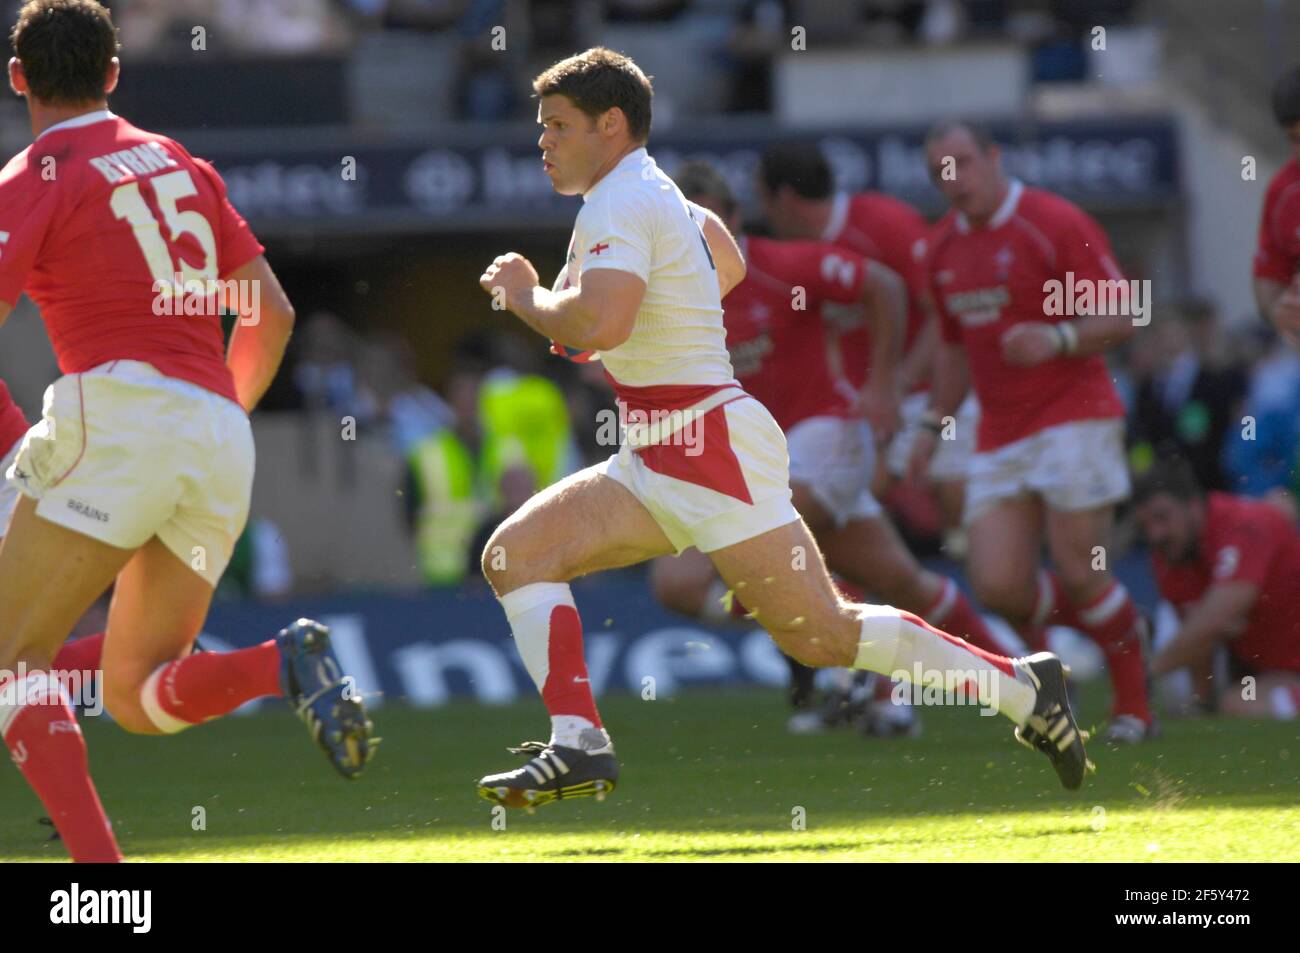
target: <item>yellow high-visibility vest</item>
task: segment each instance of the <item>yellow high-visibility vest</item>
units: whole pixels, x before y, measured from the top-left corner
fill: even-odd
[[[452,585],[462,581],[469,565],[470,549],[481,521],[486,516],[486,506],[476,478],[476,466],[471,452],[452,430],[444,429],[422,440],[412,449],[409,460],[418,484],[420,503],[417,514],[415,534],[418,564],[425,579],[430,585]]]
[[[488,375],[480,394],[480,414],[484,435],[481,478],[497,503],[501,475],[511,467],[523,464],[533,472],[537,491],[555,483],[572,469],[572,437],[567,404],[560,388],[549,379],[535,375]]]

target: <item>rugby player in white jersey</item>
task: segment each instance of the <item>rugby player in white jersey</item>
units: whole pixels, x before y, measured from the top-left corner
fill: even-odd
[[[726,347],[721,298],[745,276],[740,252],[719,221],[689,203],[647,153],[653,89],[630,58],[596,47],[553,65],[535,79],[543,168],[559,194],[583,196],[564,271],[551,291],[540,286],[533,264],[515,252],[495,258],[479,283],[531,328],[565,348],[598,355],[629,422],[617,454],[540,492],[498,527],[484,549],[482,569],[504,607],[521,655],[552,717],[551,739],[511,749],[528,757],[523,767],[480,779],[479,795],[511,807],[611,792],[619,774],[613,744],[597,713],[583,656],[581,622],[568,584],[575,577],[697,547],[784,651],[809,665],[866,669],[891,676],[921,672],[924,682],[952,679],[1015,722],[1020,739],[1048,754],[1065,788],[1079,788],[1087,766],[1082,735],[1069,708],[1061,662],[1048,652],[1017,661],[978,649],[901,610],[844,601],[833,587],[817,545],[791,503],[786,440],[770,413],[735,382]]]

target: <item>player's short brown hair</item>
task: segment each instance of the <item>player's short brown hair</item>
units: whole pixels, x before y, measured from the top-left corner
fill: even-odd
[[[1171,447],[1161,447],[1161,454],[1151,466],[1134,479],[1131,501],[1134,506],[1141,505],[1159,494],[1167,494],[1183,504],[1204,498],[1204,492],[1189,462]]]
[[[593,119],[612,108],[618,107],[625,116],[631,138],[638,143],[647,142],[651,128],[653,91],[651,79],[628,57],[603,47],[595,47],[558,62],[539,74],[533,82],[534,93],[539,97],[558,94],[566,97],[579,109]]]
[[[948,118],[935,123],[928,131],[925,137],[924,144],[927,148],[934,143],[957,131],[966,131],[982,153],[986,153],[997,144],[996,140],[988,126],[980,122],[955,118]]]
[[[759,177],[766,191],[774,195],[786,186],[803,199],[822,200],[832,197],[834,189],[834,179],[831,167],[820,147],[815,142],[779,142],[768,147],[761,156],[759,167]]]
[[[684,195],[689,199],[695,200],[700,197],[706,197],[716,202],[725,217],[729,217],[736,210],[737,204],[735,197],[725,177],[714,165],[704,160],[689,160],[676,167],[672,176],[673,180]]]
[[[1278,77],[1273,86],[1271,97],[1273,113],[1278,125],[1286,128],[1300,120],[1300,66],[1296,66]]]
[[[119,48],[117,33],[109,11],[95,0],[29,0],[21,9],[11,37],[15,54],[21,64],[31,95],[47,104],[72,105],[103,100],[105,80],[112,60]]]

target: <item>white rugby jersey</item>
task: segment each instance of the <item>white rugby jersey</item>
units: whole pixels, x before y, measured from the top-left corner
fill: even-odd
[[[659,168],[643,147],[629,154],[583,196],[585,202],[576,219],[567,262],[553,287],[580,286],[581,275],[595,268],[612,268],[638,275],[648,286],[630,338],[618,347],[598,354],[615,382],[628,388],[661,385],[721,385],[735,382],[725,342],[725,333],[717,274],[703,231],[703,211],[686,200],[675,184]]]

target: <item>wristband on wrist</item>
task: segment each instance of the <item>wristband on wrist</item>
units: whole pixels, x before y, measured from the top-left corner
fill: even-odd
[[[943,428],[943,419],[934,409],[927,409],[923,414],[920,420],[920,426],[924,429],[939,435]]]
[[[1053,329],[1057,335],[1060,345],[1060,353],[1066,355],[1072,355],[1077,351],[1079,342],[1077,329],[1072,322],[1066,321],[1053,324]]]

